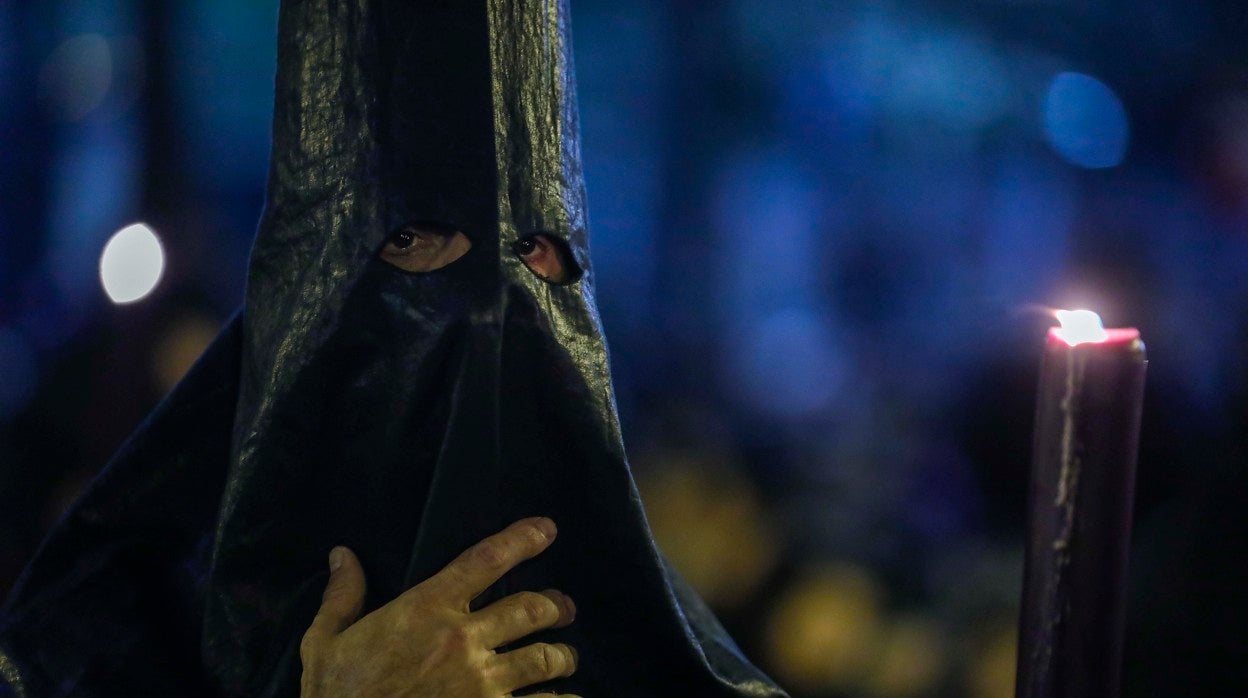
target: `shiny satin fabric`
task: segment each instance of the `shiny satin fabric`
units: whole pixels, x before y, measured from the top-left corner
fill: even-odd
[[[29,695],[166,695],[297,696],[300,639],[320,603],[327,550],[341,543],[358,552],[369,582],[367,613],[434,573],[471,544],[522,517],[544,515],[555,519],[561,534],[549,551],[515,569],[477,601],[481,605],[523,589],[559,588],[577,601],[575,624],[532,637],[575,645],[581,661],[577,674],[542,687],[587,696],[783,696],[783,692],[749,663],[704,605],[665,564],[648,529],[622,446],[602,334],[592,294],[567,4],[492,0],[470,3],[286,0],[281,7],[273,154],[268,200],[253,252],[244,307],[192,371],[129,442],[51,536],[11,597],[0,625],[0,678]],[[393,230],[411,221],[432,221],[462,230],[473,243],[467,255],[434,272],[409,273],[382,262],[377,253]],[[540,232],[564,242],[584,275],[572,283],[553,285],[536,276],[511,250],[517,239]]]

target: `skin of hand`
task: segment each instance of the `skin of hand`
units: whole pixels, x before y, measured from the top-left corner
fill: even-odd
[[[469,609],[470,602],[516,565],[543,552],[553,541],[558,531],[550,518],[524,519],[474,545],[439,572],[363,618],[359,618],[365,596],[365,580],[359,561],[349,549],[339,547],[330,552],[330,576],[320,609],[303,638],[300,651],[303,664],[301,698],[382,697],[499,698],[541,682],[570,675],[576,670],[577,654],[569,645],[536,643],[501,653],[494,649],[543,629],[565,627],[575,619],[576,609],[571,599],[557,590],[515,593],[475,612]],[[535,693],[546,698],[573,698],[577,696]]]

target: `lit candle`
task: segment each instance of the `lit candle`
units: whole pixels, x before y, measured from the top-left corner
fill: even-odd
[[[1017,698],[1115,698],[1119,693],[1126,574],[1146,358],[1138,329],[1104,329],[1093,311],[1058,311],[1054,314],[1063,326],[1050,329],[1041,367],[1034,434],[1016,693]]]

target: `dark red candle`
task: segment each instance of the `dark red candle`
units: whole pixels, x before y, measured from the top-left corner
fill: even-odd
[[[1064,326],[1049,331],[1041,368],[1034,435],[1016,689],[1017,698],[1116,698],[1119,694],[1125,584],[1146,361],[1145,348],[1136,329],[1101,329],[1099,317],[1087,311],[1056,311]]]

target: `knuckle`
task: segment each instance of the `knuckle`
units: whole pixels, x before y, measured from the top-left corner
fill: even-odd
[[[301,659],[305,665],[311,662],[317,656],[319,647],[319,642],[315,633],[310,630],[303,635],[301,640],[299,650]]]
[[[525,592],[519,600],[519,606],[526,621],[532,625],[540,625],[551,619],[553,611],[557,611],[552,603],[548,598],[534,592]]]
[[[563,674],[565,669],[566,660],[562,652],[554,645],[543,643],[536,647],[534,663],[541,675],[551,677]]]
[[[452,626],[446,629],[442,638],[443,645],[449,650],[454,651],[464,651],[468,649],[474,644],[475,636],[474,627],[467,623]]]
[[[474,549],[474,556],[478,562],[490,568],[496,568],[504,566],[507,560],[507,554],[506,547],[497,540],[490,539],[481,542]]]
[[[322,596],[322,604],[328,604],[332,605],[340,603],[348,603],[360,593],[359,589],[346,582],[331,582],[324,590]]]
[[[551,656],[548,644],[535,644],[529,654],[529,664],[532,671],[533,675],[542,677],[551,676]]]
[[[346,590],[339,585],[329,585],[324,591],[322,597],[322,602],[323,604],[335,602],[342,598],[346,595]]]

